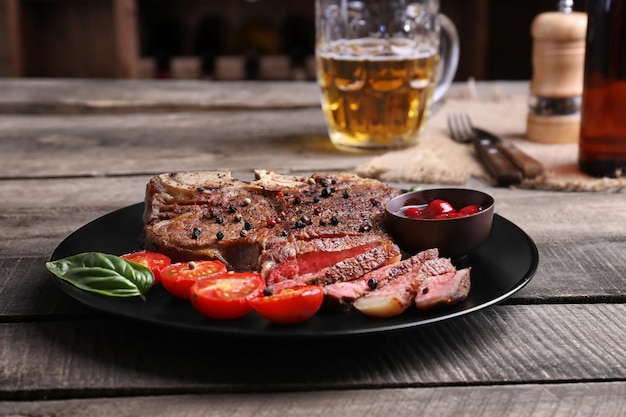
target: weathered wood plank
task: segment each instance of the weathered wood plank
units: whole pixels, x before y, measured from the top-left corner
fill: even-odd
[[[626,383],[622,382],[594,383],[455,387],[366,390],[270,393],[156,396],[143,397],[57,400],[38,402],[0,402],[3,417],[14,415],[72,417],[76,415],[88,415],[92,417],[104,417],[112,414],[157,417],[219,416],[256,417],[271,415],[285,415],[307,417],[343,416],[348,417],[377,416],[412,417],[419,415],[434,415],[442,417],[482,416],[505,417],[523,416],[544,417],[566,416],[571,417],[618,417],[626,413]]]
[[[282,169],[287,166],[292,170],[305,171],[328,170],[350,170],[370,159],[370,154],[349,154],[336,151],[329,141],[315,86],[310,83],[288,83],[277,88],[273,83],[216,84],[192,82],[156,84],[137,81],[54,82],[50,80],[0,82],[0,87],[5,87],[0,102],[0,114],[3,104],[14,109],[0,117],[0,151],[3,156],[0,178],[28,178],[127,175],[138,175],[163,171],[205,169],[242,170],[251,168]],[[56,106],[106,108],[104,114],[56,115],[50,108]],[[135,109],[131,114],[111,114],[110,109],[117,107]],[[146,107],[161,106],[162,113],[146,113]],[[227,111],[223,109],[240,107],[244,109]],[[30,108],[18,109],[21,104]],[[12,114],[13,111],[30,114]]]
[[[0,322],[17,322],[27,320],[36,320],[43,321],[48,320],[52,317],[58,319],[66,315],[96,315],[93,310],[81,304],[65,294],[57,288],[45,267],[45,263],[49,258],[30,258],[26,257],[14,259],[0,259],[0,297],[2,301],[0,305]]]
[[[288,166],[293,170],[305,171],[326,170],[350,170],[372,157],[367,154],[345,154],[333,149],[328,137],[320,108],[275,111],[241,112],[236,111],[196,113],[80,116],[22,116],[0,117],[0,151],[4,157],[0,171],[0,178],[26,178],[135,175],[168,171],[213,169],[230,170],[248,170],[252,167],[276,170]]]
[[[206,393],[416,387],[426,386],[615,381],[626,381],[626,348],[622,342],[626,337],[626,323],[618,318],[626,315],[626,304],[604,304],[582,305],[559,304],[551,305],[498,306],[466,317],[432,326],[367,338],[310,340],[306,341],[234,340],[181,332],[117,319],[58,321],[35,323],[0,323],[0,340],[12,342],[0,344],[0,365],[3,381],[0,385],[0,399],[67,398],[85,396],[105,396],[191,393]],[[249,354],[253,343],[254,354]]]
[[[238,82],[218,83],[197,80],[163,81],[156,82],[151,80],[59,80],[49,79],[11,80],[0,80],[3,95],[0,99],[0,113],[13,114],[19,113],[34,114],[71,114],[183,111],[201,111],[221,109],[244,109],[320,107],[319,90],[314,82]]]
[[[216,82],[192,80],[160,81],[142,80],[17,79],[0,79],[0,89],[3,93],[0,99],[0,113],[13,114],[21,113],[34,114],[67,114],[180,111],[202,111],[224,109],[243,109],[320,107],[319,88],[315,82]],[[454,83],[447,95],[449,97],[465,97],[502,98],[509,94],[527,94],[529,82],[519,81],[499,81],[501,82]]]
[[[25,209],[29,207],[38,210],[47,211],[63,207],[74,207],[78,210],[86,208],[95,209],[104,212],[110,208],[119,208],[142,201],[144,197],[145,189],[151,175],[132,176],[76,178],[52,178],[0,180],[0,196],[3,196],[3,207],[9,211]],[[251,177],[252,171],[246,174]]]

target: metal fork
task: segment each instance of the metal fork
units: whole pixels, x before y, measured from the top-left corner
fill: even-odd
[[[475,127],[467,113],[454,113],[447,116],[448,128],[451,137],[456,141],[465,143],[473,142],[478,156],[490,173],[502,185],[508,185],[521,182],[522,178],[533,178],[543,172],[543,164],[513,145],[486,131]]]
[[[468,143],[473,141],[476,135],[473,131],[473,126],[470,118],[468,114],[464,113],[450,113],[447,118],[448,130],[451,137],[456,141],[464,143]]]

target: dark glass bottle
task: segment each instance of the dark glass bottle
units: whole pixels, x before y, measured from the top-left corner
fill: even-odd
[[[626,0],[588,0],[588,26],[586,43],[585,68],[579,149],[579,165],[582,171],[597,177],[617,177],[626,175]]]

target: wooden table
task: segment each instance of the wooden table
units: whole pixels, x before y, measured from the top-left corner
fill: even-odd
[[[468,185],[489,191],[498,200],[498,213],[524,229],[537,244],[541,260],[534,280],[504,303],[440,324],[366,337],[300,341],[226,338],[188,333],[100,313],[72,299],[57,288],[43,265],[57,245],[70,233],[95,218],[142,200],[146,181],[154,174],[176,170],[221,169],[245,179],[252,178],[252,168],[263,168],[289,173],[350,170],[371,156],[336,153],[328,143],[315,85],[308,83],[242,83],[2,80],[0,84],[0,190],[2,202],[0,253],[0,416],[38,415],[236,416],[296,415],[331,416],[389,415],[488,416],[617,416],[626,413],[626,200],[621,193],[561,193],[493,188],[478,182]],[[502,83],[502,89],[528,88],[525,83]]]

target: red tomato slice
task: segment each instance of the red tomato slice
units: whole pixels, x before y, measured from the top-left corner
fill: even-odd
[[[160,253],[143,250],[143,251],[134,252],[122,255],[122,258],[141,264],[149,268],[153,272],[155,285],[161,281],[161,270],[171,264],[171,261],[169,257]]]
[[[227,273],[221,273],[211,277],[198,280],[191,288],[189,293],[192,304],[197,311],[208,317],[216,319],[236,319],[241,317],[248,313],[251,309],[248,300],[260,296],[265,288],[265,282],[260,274],[249,272],[229,272]]]
[[[250,300],[250,304],[257,313],[270,322],[280,324],[290,324],[304,321],[312,317],[321,307],[324,296],[323,286],[318,286],[311,285],[291,288],[286,288],[278,291],[272,295],[255,298]]]
[[[177,297],[184,299],[189,299],[189,292],[192,285],[200,279],[205,278],[220,273],[226,272],[227,268],[222,262],[217,261],[203,260],[205,261],[195,261],[175,263],[161,270],[161,281],[166,290]]]

